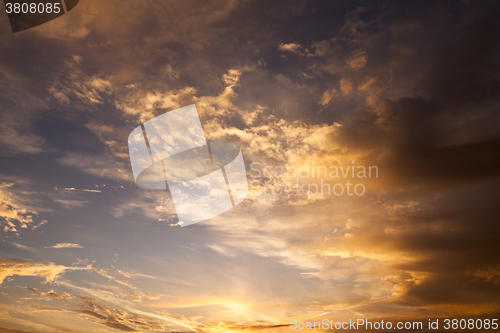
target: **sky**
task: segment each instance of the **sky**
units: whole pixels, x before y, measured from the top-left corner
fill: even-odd
[[[500,313],[500,205],[500,3],[492,1],[252,1],[82,0],[71,12],[41,26],[13,34],[6,14],[0,16],[0,333],[91,332],[290,332],[290,321],[347,320],[351,319],[427,321],[431,318],[498,318]],[[203,222],[181,227],[169,192],[141,189],[134,182],[128,151],[128,134],[142,123],[165,113],[195,103],[205,135],[210,142],[232,142],[240,147],[247,170],[249,192],[245,200],[231,210]],[[310,192],[325,186],[345,190],[342,194]],[[287,168],[310,171],[305,176],[278,172]],[[339,173],[318,175],[318,165]],[[357,193],[348,194],[346,182],[359,186]],[[356,172],[372,167],[371,177]]]

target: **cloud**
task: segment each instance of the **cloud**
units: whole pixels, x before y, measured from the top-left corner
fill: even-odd
[[[0,333],[35,333],[31,331],[12,329],[0,327]]]
[[[33,252],[38,252],[38,250],[34,248],[30,247],[14,242],[12,242],[13,245],[18,248],[26,251]]]
[[[62,309],[47,307],[37,307],[35,311],[38,312],[60,312],[69,314],[73,314],[81,318],[87,318],[101,325],[123,331],[128,332],[138,332],[144,330],[160,329],[165,330],[168,326],[165,322],[149,316],[142,315],[130,310],[118,309],[100,304],[102,300],[92,297],[80,297],[81,301],[77,304],[81,309]]]
[[[156,227],[176,225],[175,210],[167,194],[127,188],[120,198],[69,190],[50,196],[49,206],[58,217],[57,205],[78,206],[77,194],[111,207],[110,223],[116,223],[127,243],[114,238],[106,248],[120,254],[113,258],[132,272],[119,281],[108,269],[85,266],[107,279],[98,292],[117,303],[110,307],[93,300],[68,313],[105,326],[99,329],[146,330],[154,327],[166,331],[176,329],[204,331],[272,330],[292,315],[310,317],[325,313],[334,316],[363,315],[371,319],[389,314],[415,316],[428,313],[475,314],[495,310],[498,303],[498,191],[499,186],[498,89],[498,33],[495,4],[463,4],[438,6],[392,3],[392,9],[360,8],[338,14],[341,19],[331,19],[327,30],[303,16],[323,8],[272,5],[263,13],[258,2],[206,2],[201,5],[183,1],[166,8],[154,3],[143,4],[91,1],[80,11],[72,11],[80,19],[60,21],[46,30],[34,29],[24,37],[42,39],[59,65],[50,65],[42,47],[32,54],[43,60],[45,65],[25,76],[12,59],[2,58],[3,99],[11,98],[5,127],[15,125],[15,132],[2,140],[19,151],[45,151],[53,135],[61,135],[63,126],[42,126],[35,122],[48,109],[73,126],[56,158],[71,171],[111,179],[122,185],[131,180],[126,137],[140,122],[183,105],[197,103],[207,136],[214,141],[231,141],[241,146],[247,163],[260,162],[259,170],[268,165],[302,166],[308,163],[331,166],[358,164],[379,166],[380,178],[366,181],[367,193],[363,197],[303,196],[267,196],[254,190],[242,204],[223,215],[190,228],[188,234],[178,228],[156,229],[144,228],[144,221],[157,220]],[[3,227],[16,232],[34,224],[39,210],[32,202],[32,193],[14,181],[6,180],[2,200]],[[53,264],[20,263],[10,260],[4,276],[33,274],[54,281],[70,268]],[[261,176],[257,181],[259,190],[285,184],[291,179]],[[30,57],[30,53],[7,38],[2,39],[13,58]],[[41,171],[26,163],[20,171],[39,177]],[[85,178],[62,186],[92,188]],[[80,286],[97,282],[87,278],[73,282]],[[41,93],[29,88],[28,82],[45,87]],[[127,24],[122,24],[123,13],[131,13]],[[20,122],[36,123],[36,131]],[[143,295],[166,293],[154,299]],[[96,250],[89,244],[80,252]],[[58,179],[75,179],[64,173]],[[166,271],[175,276],[162,280]],[[301,42],[280,45],[282,40]],[[46,163],[54,158],[39,156]],[[152,275],[144,285],[140,279]],[[318,185],[318,178],[306,180]],[[280,57],[292,53],[302,56]]]
[[[154,117],[156,109],[175,109],[187,105],[192,104],[193,97],[196,92],[196,89],[192,87],[186,87],[181,89],[173,91],[167,91],[163,92],[159,91],[148,91],[141,89],[132,89],[117,103],[116,107],[128,115],[137,117],[140,122],[144,122]]]
[[[94,193],[100,193],[103,192],[99,190],[87,189],[83,189],[79,190],[74,188],[66,188],[63,190],[72,191],[78,191]]]
[[[340,89],[344,95],[350,95],[354,88],[352,82],[351,82],[347,79],[341,79],[340,82]]]
[[[39,136],[32,134],[25,134],[15,128],[11,127],[6,127],[9,126],[5,123],[1,125],[2,129],[0,136],[0,141],[2,144],[4,149],[8,148],[11,153],[16,154],[31,154],[45,152],[46,148],[44,146],[44,139]]]
[[[100,193],[103,191],[97,190],[85,189],[81,190],[84,192],[96,193]]]
[[[179,222],[176,215],[172,213],[176,210],[170,195],[164,191],[147,191],[137,190],[134,196],[127,198],[125,198],[112,207],[112,215],[117,218],[122,218],[126,216],[139,216],[143,218],[148,218],[159,222],[165,226]]]
[[[91,175],[119,180],[131,180],[131,177],[128,171],[130,167],[123,161],[117,159],[111,155],[103,156],[72,153],[69,153],[58,160],[63,165],[70,166],[80,170]]]
[[[88,201],[75,200],[61,199],[55,199],[54,202],[56,202],[60,204],[65,208],[63,209],[72,209],[82,207],[89,203],[88,202]]]
[[[23,229],[30,229],[32,230],[46,223],[48,221],[43,220],[36,225],[35,219],[37,219],[39,214],[33,205],[33,203],[37,203],[36,194],[31,191],[27,190],[28,186],[32,184],[24,179],[15,178],[13,179],[7,179],[14,182],[4,182],[0,183],[0,224],[4,232],[12,232],[18,234]]]
[[[0,115],[0,135],[1,151],[3,155],[30,154],[34,154],[48,151],[45,139],[39,135],[33,133],[31,121],[25,121],[30,118],[39,110],[44,108],[45,99],[34,92],[26,82],[24,77],[2,62],[0,65],[0,91],[0,99],[2,102],[2,112]]]
[[[47,248],[57,249],[74,248],[84,248],[78,244],[72,243],[58,243],[58,244],[48,247],[44,247]]]
[[[86,267],[93,270],[102,276],[103,276],[115,282],[128,287],[132,289],[137,289],[131,283],[118,279],[115,277],[109,274],[104,270],[95,266],[94,264],[90,264]]]
[[[337,89],[333,88],[326,90],[318,103],[324,106],[328,105],[333,98],[337,95]]]
[[[44,263],[32,262],[25,259],[8,259],[0,258],[0,282],[3,282],[8,276],[36,276],[43,277],[46,282],[53,282],[61,275],[70,270],[78,270],[85,269],[87,268],[69,267],[52,263]]]
[[[357,70],[361,69],[362,68],[366,65],[367,61],[367,53],[364,51],[360,50],[356,50],[351,54],[350,58],[347,59],[346,63],[346,67],[350,69]]]
[[[37,288],[24,287],[24,289],[31,291],[41,296],[46,296],[51,297],[57,299],[59,299],[70,300],[74,298],[70,295],[66,293],[62,295],[57,293],[52,290],[45,292],[41,292],[36,289]]]
[[[284,52],[288,52],[295,53],[301,55],[303,55],[302,51],[301,53],[301,48],[300,44],[294,43],[289,43],[287,44],[281,43],[278,48],[280,51]]]

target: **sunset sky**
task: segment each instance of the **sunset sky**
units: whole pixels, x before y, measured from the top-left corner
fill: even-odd
[[[44,25],[13,34],[6,13],[0,15],[0,333],[97,332],[291,332],[290,320],[306,321],[358,319],[421,320],[432,318],[500,318],[500,1],[275,1],[257,0],[183,1],[151,0],[82,0],[71,12]],[[248,173],[249,193],[243,202],[219,216],[182,228],[168,191],[141,189],[134,183],[127,144],[129,133],[142,123],[164,113],[195,103],[207,140],[236,143],[241,149]],[[274,174],[281,167],[307,168],[376,166],[379,177],[298,177]],[[345,184],[347,180],[364,186],[365,194],[269,195],[287,184],[325,185]],[[267,177],[257,175],[268,165]]]

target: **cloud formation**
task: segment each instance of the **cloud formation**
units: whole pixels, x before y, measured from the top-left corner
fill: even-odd
[[[283,5],[261,1],[176,2],[167,7],[159,2],[88,1],[66,17],[25,33],[20,42],[2,34],[2,49],[10,51],[0,55],[1,99],[5,107],[2,122],[6,134],[0,138],[6,158],[1,172],[14,176],[2,179],[0,214],[6,242],[6,256],[43,259],[1,259],[1,280],[19,284],[17,276],[39,276],[43,282],[52,282],[50,290],[38,285],[6,291],[2,306],[11,318],[7,323],[33,331],[36,322],[77,332],[90,330],[230,332],[282,330],[290,318],[399,318],[427,318],[433,316],[491,316],[499,311],[498,189],[500,184],[499,89],[498,4],[480,1],[471,3],[383,2],[376,6],[355,3],[299,2]],[[168,193],[136,189],[132,181],[127,148],[127,135],[141,123],[167,111],[196,102],[208,140],[236,142],[241,148],[248,168],[254,187],[246,200],[235,209],[190,228],[176,228],[176,210]],[[296,180],[291,176],[276,177],[264,167],[311,167],[316,166],[378,166],[379,178],[362,179],[367,191],[363,196],[272,196],[264,193]],[[302,181],[317,185],[334,185],[338,180],[307,176]],[[31,178],[29,184],[18,181],[18,173]],[[29,293],[26,307],[15,301]],[[83,319],[80,327],[72,323],[74,315]],[[36,228],[36,237],[22,232]],[[51,251],[65,248],[79,248],[74,251]],[[30,312],[31,323],[22,316]],[[70,238],[75,243],[57,243]]]
[[[38,276],[44,278],[46,282],[53,282],[55,279],[69,270],[75,270],[84,269],[86,268],[69,267],[62,265],[57,265],[53,263],[44,263],[32,262],[28,260],[19,258],[10,259],[0,258],[0,281],[3,282],[8,276]]]
[[[49,247],[45,247],[45,248],[58,249],[75,248],[79,248],[79,249],[83,248],[81,245],[73,243],[59,243],[57,244]]]

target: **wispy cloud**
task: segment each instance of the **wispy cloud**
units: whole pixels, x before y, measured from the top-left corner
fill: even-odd
[[[304,55],[303,54],[301,50],[302,48],[300,44],[296,43],[292,43],[284,44],[286,43],[281,43],[278,48],[280,51],[287,52],[295,53],[300,55]]]
[[[53,249],[58,249],[75,248],[83,248],[81,245],[73,243],[58,243],[58,244],[48,247],[44,247],[48,249],[50,248]]]
[[[11,243],[11,244],[20,249],[31,252],[38,252],[38,250],[36,248],[30,247],[14,242]]]
[[[53,201],[58,203],[65,209],[71,210],[72,209],[82,207],[89,203],[88,202],[88,201],[81,200],[61,199],[56,199]]]
[[[37,288],[24,287],[24,289],[31,291],[41,296],[46,296],[51,297],[56,299],[60,299],[69,300],[73,299],[73,297],[67,293],[63,294],[62,295],[52,290],[44,292],[41,292],[36,289]]]
[[[117,278],[111,275],[103,269],[97,267],[93,264],[89,264],[88,267],[88,268],[93,270],[102,276],[103,276],[115,282],[128,287],[132,289],[138,289],[135,287],[130,283]]]
[[[5,177],[0,174],[0,181],[7,180],[0,183],[0,226],[3,232],[12,232],[18,235],[22,229],[32,230],[37,228],[46,223],[45,219],[44,221],[36,222],[39,217],[38,208],[33,207],[37,204],[39,204],[37,196],[40,196],[27,188],[33,184],[28,180],[15,177]]]
[[[44,263],[34,262],[24,259],[8,259],[0,258],[0,282],[3,282],[8,276],[37,276],[45,278],[45,282],[51,282],[64,273],[69,270],[76,270],[89,269],[85,267],[69,267],[62,265],[57,265],[53,263]]]

